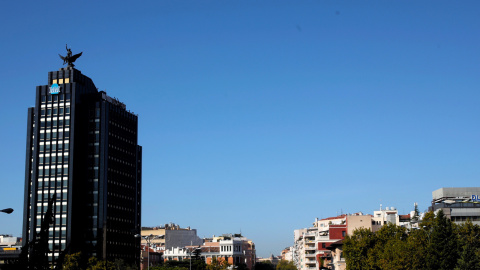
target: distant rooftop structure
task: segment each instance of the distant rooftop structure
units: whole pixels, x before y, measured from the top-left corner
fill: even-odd
[[[480,187],[451,187],[449,188],[441,188],[432,192],[432,204],[428,210],[438,212],[436,211],[442,210],[447,218],[456,223],[463,223],[469,220],[475,224],[480,225]]]
[[[479,199],[477,197],[480,193],[480,187],[456,187],[454,188],[441,188],[436,190],[432,192],[432,204],[444,202],[444,203],[465,202],[472,202]]]

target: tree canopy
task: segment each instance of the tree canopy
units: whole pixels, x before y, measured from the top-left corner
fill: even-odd
[[[294,265],[293,261],[281,260],[280,261],[276,266],[276,270],[297,270],[296,266]]]
[[[355,230],[353,234],[346,237],[344,241],[343,249],[347,270],[366,269],[386,269],[390,270],[415,269],[425,269],[429,270],[450,269],[460,270],[467,269],[480,269],[480,226],[473,224],[470,220],[458,226],[446,218],[443,212],[439,211],[436,216],[433,212],[427,213],[417,229],[408,230],[402,227],[391,224],[385,225],[376,233],[364,228]]]

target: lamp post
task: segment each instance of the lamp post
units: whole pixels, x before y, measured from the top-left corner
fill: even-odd
[[[188,253],[189,253],[190,261],[189,259],[190,263],[190,267],[189,269],[191,270],[192,269],[191,264],[191,256],[193,251],[196,250],[202,250],[200,249],[202,248],[198,247],[196,248],[193,250],[192,250],[188,248],[186,248]]]
[[[146,240],[147,244],[147,270],[149,270],[150,263],[149,262],[149,249],[151,245],[151,242],[152,240],[161,238],[164,235],[155,235],[151,234],[149,235],[143,236],[139,234],[136,234],[135,237],[140,237]]]
[[[14,210],[11,208],[8,208],[0,210],[0,212],[5,212],[3,213],[11,214]]]

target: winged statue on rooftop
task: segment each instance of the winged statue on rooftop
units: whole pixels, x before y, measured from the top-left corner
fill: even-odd
[[[66,43],[67,56],[63,56],[59,54],[60,58],[64,61],[64,65],[68,63],[68,66],[66,67],[74,67],[73,61],[74,62],[81,56],[83,52],[77,53],[79,54],[72,55],[72,52],[70,48],[69,49]]]

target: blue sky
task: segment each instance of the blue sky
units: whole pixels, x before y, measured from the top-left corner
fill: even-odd
[[[480,2],[476,1],[275,1],[178,1],[8,1],[0,4],[0,80],[3,88],[0,103],[0,180],[1,185],[0,208],[14,207],[13,215],[0,215],[0,232],[20,236],[22,224],[27,108],[34,105],[35,86],[47,84],[47,73],[63,66],[58,54],[65,54],[65,42],[75,54],[83,50],[83,56],[77,60],[76,67],[93,80],[98,88],[127,104],[127,108],[139,115],[139,141],[143,148],[143,226],[153,226],[172,222],[196,228],[200,237],[241,232],[255,242],[259,257],[278,253],[293,242],[293,230],[310,226],[314,219],[355,212],[373,213],[380,205],[397,207],[402,214],[412,210],[415,201],[423,211],[429,207],[432,191],[442,187],[478,187],[480,154],[479,142],[480,86]]]

